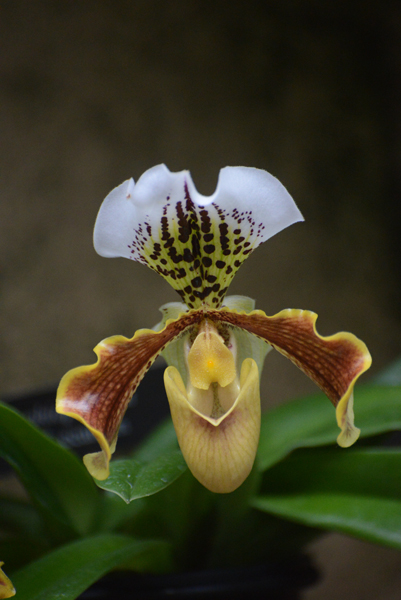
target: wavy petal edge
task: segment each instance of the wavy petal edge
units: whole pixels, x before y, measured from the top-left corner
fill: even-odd
[[[56,411],[79,421],[93,434],[101,447],[101,451],[85,455],[84,463],[91,475],[97,479],[104,480],[109,476],[109,462],[115,449],[120,425],[131,398],[143,377],[166,345],[199,320],[199,314],[196,310],[182,315],[177,319],[168,320],[164,328],[158,332],[148,329],[139,329],[131,339],[121,336],[113,336],[102,341],[94,349],[97,359],[96,363],[75,368],[67,372],[62,378],[58,388],[56,400]]]
[[[349,332],[341,332],[328,336],[321,336],[316,329],[317,314],[311,311],[296,309],[286,309],[269,318],[262,310],[256,310],[249,313],[223,310],[209,312],[208,316],[213,320],[226,322],[246,330],[271,344],[275,349],[288,358],[316,383],[328,397],[336,408],[336,416],[341,432],[336,441],[342,447],[347,447],[353,444],[358,438],[360,430],[354,426],[353,397],[353,388],[358,379],[371,365],[371,356],[364,342]]]

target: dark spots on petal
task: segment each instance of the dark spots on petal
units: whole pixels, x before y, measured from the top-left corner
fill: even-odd
[[[245,238],[241,236],[241,237],[238,238],[234,240],[234,244],[237,245],[244,241]]]
[[[238,246],[233,252],[233,255],[237,255],[241,252],[242,248],[242,246]]]
[[[215,283],[212,287],[213,292],[218,292],[220,289],[220,285],[219,283]]]
[[[230,241],[228,236],[227,235],[229,230],[228,227],[227,223],[224,222],[219,224],[220,237],[220,241],[221,247],[223,251],[229,247],[229,243]]]
[[[228,289],[228,287],[226,287],[222,289],[218,292],[218,295],[220,298],[224,296],[226,293]]]
[[[160,260],[161,264],[165,265],[167,264],[167,260],[165,258],[161,258]]]
[[[236,235],[239,235],[241,233],[241,229],[236,229],[232,232]]]
[[[231,254],[231,250],[228,248],[223,251],[223,255],[227,256]]]
[[[188,217],[184,212],[181,201],[176,204],[176,210],[178,221],[178,238],[180,242],[184,244],[188,242],[191,232],[191,226],[189,222]]]
[[[208,211],[204,209],[200,211],[201,225],[200,230],[201,228],[202,233],[207,234],[210,232],[211,228],[211,220],[209,216]]]
[[[197,278],[192,279],[191,283],[193,287],[197,288],[201,287],[202,283],[202,279],[199,277],[195,277]]]
[[[208,282],[209,283],[214,283],[217,279],[217,277],[213,275],[208,275],[206,278],[206,279]]]
[[[234,262],[234,266],[238,268],[239,267],[241,266],[242,262],[243,261],[237,260]]]
[[[203,265],[206,267],[210,267],[212,264],[212,259],[209,257],[203,257],[202,260]]]
[[[192,243],[192,253],[194,257],[200,256],[200,246],[198,237],[195,233],[192,237],[191,241]]]
[[[207,244],[207,242],[211,242],[213,240],[214,236],[212,233],[208,233],[210,234],[205,234],[203,237],[204,240]]]
[[[185,277],[186,275],[186,270],[184,268],[180,268],[177,272],[177,279],[181,279]]]
[[[168,218],[165,216],[163,216],[161,220],[161,226],[162,236],[162,240],[165,241],[169,239],[170,237],[169,229],[169,225]]]
[[[185,248],[183,253],[183,257],[184,261],[188,262],[192,262],[194,259],[192,252],[188,249],[190,248]]]
[[[209,244],[204,246],[204,250],[207,254],[211,254],[215,252],[215,246],[213,244]]]
[[[195,302],[196,299],[194,295],[191,295],[189,298],[189,299],[191,302]]]
[[[227,264],[223,261],[220,260],[216,261],[216,267],[220,269],[224,268],[226,265]]]
[[[177,264],[182,261],[183,257],[182,254],[177,254],[177,251],[175,247],[171,247],[168,252],[168,254],[171,259],[174,263],[175,264]]]
[[[231,274],[231,273],[233,270],[231,266],[229,265],[226,270],[226,274],[228,275]]]
[[[192,290],[192,287],[188,285],[188,287],[187,285],[184,289],[185,294],[190,294]]]

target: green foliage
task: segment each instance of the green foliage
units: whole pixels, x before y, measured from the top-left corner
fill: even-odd
[[[357,537],[401,549],[401,450],[373,447],[391,430],[401,430],[401,367],[401,362],[375,381],[377,385],[357,388],[355,398],[356,423],[363,437],[372,436],[370,446],[359,442],[355,449],[341,449],[334,445],[338,432],[333,408],[322,394],[293,401],[263,415],[259,450],[254,470],[246,482],[232,494],[216,495],[204,489],[188,471],[178,447],[171,419],[157,429],[133,456],[111,462],[111,475],[106,481],[96,482],[105,492],[97,488],[79,459],[7,406],[0,404],[0,454],[16,471],[28,493],[30,501],[0,496],[0,555],[15,586],[20,600],[59,599],[72,600],[101,576],[116,567],[155,572],[170,569],[193,569],[250,564],[295,553],[321,529],[344,532]]]
[[[47,436],[21,416],[18,412],[3,404],[0,404],[0,454],[15,470],[33,501],[51,522],[57,521],[66,535],[83,535],[89,533],[93,527],[99,506],[99,496],[91,478],[77,457]]]
[[[264,471],[284,458],[296,448],[321,446],[335,443],[339,431],[335,417],[333,407],[322,393],[304,398],[297,399],[281,406],[263,415],[261,429],[261,436],[258,452],[259,468]],[[360,386],[355,393],[355,423],[361,430],[361,438],[371,436],[394,430],[401,430],[401,386],[391,387],[383,386]]]
[[[401,479],[398,475],[401,471],[401,450],[381,449],[344,450],[339,448],[300,450],[265,473],[260,490],[252,502],[253,506],[265,512],[296,521],[303,524],[346,533],[371,541],[401,549]]]
[[[170,419],[157,428],[141,447],[132,458],[111,461],[109,478],[103,481],[95,480],[100,488],[116,494],[127,503],[159,492],[175,481],[187,468],[186,464],[178,447],[174,429]]]
[[[124,536],[114,534],[106,534],[86,538],[63,546],[16,572],[12,578],[13,583],[17,590],[18,600],[73,600],[93,583],[111,570],[129,561],[139,571],[148,570],[150,565],[154,565],[155,561],[164,563],[167,550],[166,544],[155,541],[140,541]]]
[[[136,459],[123,459],[113,461],[110,466],[110,476],[104,481],[96,480],[96,483],[100,488],[114,493],[121,497],[127,504],[134,500],[157,493],[168,486],[184,472],[187,467],[180,450],[176,449],[168,452],[149,462],[134,460]]]

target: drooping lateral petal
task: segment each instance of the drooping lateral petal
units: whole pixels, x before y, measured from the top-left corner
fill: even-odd
[[[227,493],[235,490],[248,476],[253,466],[259,440],[261,411],[260,407],[259,378],[257,366],[254,360],[249,358],[244,361],[241,369],[239,394],[231,409],[218,419],[207,417],[194,408],[189,402],[186,389],[179,373],[175,367],[168,367],[163,375],[173,422],[181,450],[191,472],[210,491],[218,493]]]
[[[90,473],[98,479],[107,479],[109,472],[109,460],[114,451],[120,425],[132,395],[152,363],[167,344],[199,320],[200,316],[199,312],[193,311],[180,316],[177,320],[168,321],[164,329],[159,332],[145,329],[137,331],[131,340],[121,336],[115,336],[105,339],[93,349],[98,357],[96,364],[72,369],[63,376],[58,389],[56,401],[56,411],[74,418],[83,423],[96,438],[102,448],[101,452],[86,455],[84,461]]]
[[[0,561],[0,599],[4,599],[12,597],[17,593],[10,579],[6,575],[1,568],[4,563]]]
[[[248,314],[225,310],[208,312],[208,318],[216,322],[225,322],[245,330],[265,340],[294,363],[322,389],[336,408],[337,422],[342,431],[337,439],[340,446],[346,447],[355,442],[359,435],[359,430],[354,427],[353,400],[353,388],[357,378],[371,366],[371,356],[365,344],[351,333],[341,332],[327,337],[319,336],[315,326],[317,315],[309,310],[287,309],[269,318],[263,311],[256,310]]]
[[[125,182],[113,190],[105,199],[98,214],[94,232],[94,244],[97,252],[104,257],[126,257],[147,265],[165,278],[180,295],[190,309],[205,304],[218,308],[235,273],[253,249],[286,227],[304,219],[288,192],[277,179],[265,171],[259,169],[243,167],[226,167],[220,171],[217,188],[212,196],[204,196],[198,193],[187,170],[172,174],[165,165],[159,165],[145,172],[135,185],[132,179]]]

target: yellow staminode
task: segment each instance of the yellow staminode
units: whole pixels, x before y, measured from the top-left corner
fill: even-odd
[[[206,322],[204,331],[201,331],[196,338],[188,355],[188,362],[191,384],[195,387],[206,391],[212,383],[218,383],[222,388],[228,385],[236,378],[236,369],[234,357],[232,353],[224,343],[223,339],[212,325],[208,325]]]

